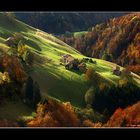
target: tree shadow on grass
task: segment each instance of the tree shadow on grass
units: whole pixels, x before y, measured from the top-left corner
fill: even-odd
[[[75,73],[79,75],[82,75],[83,73],[81,71],[72,69],[70,70],[67,69],[67,70]]]

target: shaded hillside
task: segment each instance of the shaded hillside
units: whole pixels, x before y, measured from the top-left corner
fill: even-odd
[[[56,34],[63,34],[67,32],[71,32],[78,31],[86,30],[90,27],[102,22],[104,22],[110,18],[111,18],[123,15],[126,13],[103,13],[81,12],[46,12],[48,13],[42,12],[41,12],[22,13],[22,12],[20,13],[15,13],[18,19],[32,26],[43,30],[49,33]]]
[[[98,24],[95,26],[89,31],[79,36],[72,35],[68,37],[69,36],[64,36],[60,38],[65,42],[69,44],[85,55],[88,56],[103,59],[114,62],[120,65],[125,67],[129,66],[129,69],[135,72],[140,74],[140,23],[140,13],[134,13],[126,15],[120,17],[111,19],[101,24]]]

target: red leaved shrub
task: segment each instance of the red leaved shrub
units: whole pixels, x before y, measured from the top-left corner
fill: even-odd
[[[135,104],[124,109],[118,108],[114,113],[110,119],[107,123],[107,126],[110,127],[136,127],[140,126],[140,101]]]

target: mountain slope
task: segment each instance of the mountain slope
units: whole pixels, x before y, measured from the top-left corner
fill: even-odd
[[[81,59],[85,57],[80,53],[79,52],[63,42],[56,38],[51,35],[27,25],[15,19],[9,19],[5,15],[1,14],[0,13],[0,18],[2,22],[0,22],[0,50],[3,51],[7,51],[8,47],[4,42],[7,37],[15,32],[20,32],[27,39],[26,47],[28,47],[34,55],[33,66],[32,64],[32,69],[28,74],[32,76],[33,80],[37,81],[39,84],[41,91],[42,95],[50,95],[48,96],[58,99],[56,100],[66,101],[70,101],[74,106],[82,108],[85,107],[85,103],[84,98],[85,93],[88,89],[87,85],[85,84],[84,75],[76,71],[72,71],[66,70],[64,66],[60,65],[60,59],[62,55],[66,54],[70,54],[76,58]],[[94,59],[92,60],[96,60],[97,64],[95,65],[96,64],[87,63],[88,67],[90,66],[94,67],[94,68],[103,78],[105,80],[112,84],[116,84],[120,78],[119,76],[113,75],[112,69],[116,66],[116,64],[102,60],[98,59]],[[140,77],[136,75],[132,74],[138,83],[139,86],[140,84]]]
[[[92,57],[100,58],[103,59],[115,62],[116,63],[123,66],[129,66],[129,69],[134,71],[135,72],[140,74],[140,44],[139,46],[140,40],[140,33],[139,35],[140,29],[140,13],[132,13],[119,17],[110,19],[110,20],[101,24],[98,24],[92,28],[92,29],[81,36],[79,36],[63,37],[63,40],[67,43],[74,47],[85,55]]]

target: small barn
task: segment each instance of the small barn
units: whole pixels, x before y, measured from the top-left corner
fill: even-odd
[[[75,60],[75,58],[69,54],[65,54],[67,55],[63,55],[61,59],[62,62],[67,64],[68,63]]]
[[[121,71],[119,66],[116,66],[113,70],[113,74],[119,76],[121,75]]]
[[[5,44],[11,47],[16,46],[14,37],[8,37],[5,42]]]
[[[65,66],[67,70],[68,69],[71,69],[78,70],[78,67],[79,63],[78,59],[68,59]]]
[[[86,64],[84,63],[80,63],[78,66],[79,70],[84,73],[86,72],[87,68],[86,69]]]
[[[61,62],[64,63],[65,67],[65,68],[70,70],[70,69],[82,71],[80,72],[86,72],[86,64],[84,62],[80,62],[80,61],[69,54],[65,54],[67,55],[63,55],[61,59]]]

